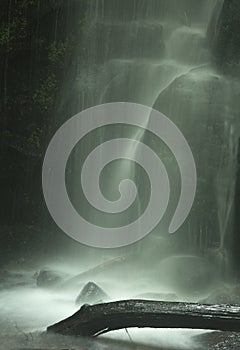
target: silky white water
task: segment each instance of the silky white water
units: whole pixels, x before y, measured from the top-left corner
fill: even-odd
[[[35,270],[28,269],[22,271],[18,269],[17,272],[22,274],[23,279],[28,285],[16,287],[6,290],[0,291],[0,302],[1,316],[0,320],[1,330],[0,341],[0,349],[5,350],[15,349],[42,348],[57,346],[61,349],[69,348],[84,349],[118,349],[123,348],[130,349],[135,348],[138,343],[138,349],[160,349],[164,348],[189,349],[199,349],[200,344],[192,338],[203,333],[201,330],[142,329],[129,329],[127,334],[125,330],[116,331],[101,337],[94,341],[86,340],[80,338],[66,337],[51,334],[47,335],[44,332],[47,326],[76,312],[80,308],[74,302],[79,290],[83,287],[84,283],[80,283],[77,288],[71,288],[65,291],[60,289],[53,290],[43,289],[36,286],[33,276]],[[148,291],[148,288],[141,288],[146,281],[136,279],[134,283],[130,283],[123,286],[119,279],[112,276],[105,280],[103,275],[103,280],[99,279],[99,285],[109,292],[107,293],[112,296],[112,300],[124,299],[130,295],[136,296],[140,292]],[[64,269],[65,273],[70,272],[72,277],[72,267],[65,264]],[[56,265],[48,266],[48,268],[63,270],[61,265]],[[159,291],[164,290],[164,286],[152,286]]]
[[[96,146],[96,138],[100,142],[119,137],[133,138],[150,146],[164,162],[170,177],[171,195],[169,208],[163,219],[150,235],[161,236],[175,243],[169,244],[168,256],[190,254],[212,259],[216,274],[221,274],[222,265],[231,265],[231,254],[226,246],[231,243],[234,203],[235,178],[239,124],[237,116],[239,101],[237,94],[239,87],[239,81],[221,75],[212,65],[212,55],[207,39],[208,27],[216,31],[216,19],[222,8],[223,0],[193,1],[143,1],[116,2],[114,7],[112,1],[89,1],[85,25],[85,35],[83,41],[84,53],[84,68],[80,69],[77,86],[78,94],[78,102],[82,109],[104,103],[121,101],[143,104],[157,109],[174,122],[184,135],[192,151],[197,169],[197,191],[194,203],[189,216],[173,238],[168,237],[168,226],[179,199],[180,184],[179,173],[172,154],[166,146],[146,131],[148,124],[147,118],[143,129],[116,127],[102,129],[76,150],[73,164],[79,169],[71,178],[72,197],[76,208],[81,212],[82,207],[89,220],[103,226],[114,226],[123,225],[139,216],[144,209],[149,188],[145,177],[132,162],[122,161],[117,162],[104,173],[100,182],[102,193],[112,200],[119,198],[118,185],[121,180],[129,177],[135,182],[142,195],[137,196],[134,207],[125,215],[120,216],[101,215],[85,202],[76,190],[79,185],[80,168],[79,161],[83,147],[88,147],[88,153]],[[163,257],[149,254],[149,258],[155,268]],[[140,245],[136,244],[132,249],[143,253],[148,237]],[[128,158],[134,158],[138,151],[137,146],[126,151]],[[121,255],[130,249],[121,250]]]
[[[179,196],[179,172],[169,148],[143,129],[118,127],[98,130],[77,148],[70,161],[70,176],[67,180],[72,201],[77,209],[82,209],[86,218],[99,224],[115,227],[140,215],[145,208],[149,185],[143,173],[138,175],[139,168],[127,161],[113,164],[105,179],[103,171],[102,189],[105,196],[115,201],[118,195],[118,185],[122,178],[134,179],[140,192],[132,210],[119,217],[104,216],[83,202],[83,197],[78,191],[80,182],[81,158],[99,143],[115,137],[128,137],[147,143],[164,161],[169,171],[173,194],[167,215],[151,234],[139,242],[127,247],[110,251],[90,248],[76,243],[75,248],[64,247],[63,263],[52,266],[73,275],[115,257],[130,257],[127,263],[116,271],[106,270],[96,281],[113,299],[130,298],[143,293],[175,293],[178,300],[198,301],[231,275],[231,253],[227,246],[232,236],[236,164],[239,133],[238,111],[240,107],[238,95],[240,85],[237,80],[222,75],[213,67],[207,39],[207,31],[214,11],[219,13],[223,1],[213,0],[192,1],[182,0],[89,0],[84,29],[82,51],[75,54],[79,57],[79,72],[73,89],[64,91],[64,96],[73,100],[79,111],[95,105],[118,101],[139,103],[155,108],[172,120],[182,132],[190,145],[196,163],[198,179],[196,196],[192,211],[182,227],[173,235],[168,235],[167,228]],[[48,291],[37,288],[31,277],[35,270],[29,270],[26,275],[29,282],[27,286],[0,291],[1,326],[8,320],[7,327],[1,339],[0,349],[11,349],[20,344],[24,347],[32,343],[39,347],[44,342],[75,345],[76,339],[53,337],[44,340],[34,333],[32,340],[29,332],[42,331],[50,324],[68,316],[79,308],[73,303],[84,283],[69,291]],[[132,341],[159,349],[170,347],[178,349],[193,349],[198,346],[192,337],[202,331],[164,330],[130,330]],[[94,342],[87,345],[88,349],[117,349],[122,347],[115,342],[109,345]],[[109,336],[128,342],[129,349],[134,346],[124,330]],[[138,151],[138,147],[127,150],[129,158],[133,158]],[[10,342],[8,338],[9,329],[14,330],[17,338]],[[67,255],[75,258],[71,262],[67,261]],[[45,261],[39,264],[39,270],[45,265]],[[83,349],[87,343],[79,341]],[[140,345],[139,349],[144,349],[144,345]]]

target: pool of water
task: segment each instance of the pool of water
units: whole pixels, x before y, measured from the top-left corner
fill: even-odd
[[[46,327],[61,320],[76,312],[80,308],[75,303],[75,299],[85,282],[82,282],[73,288],[61,289],[44,289],[37,286],[34,276],[37,269],[33,268],[5,271],[1,280],[0,301],[0,350],[51,349],[69,350],[86,349],[106,350],[131,349],[137,349],[141,350],[148,349],[198,349],[202,348],[194,336],[206,333],[200,330],[160,329],[132,329],[115,331],[91,340],[77,337],[69,337],[45,333]],[[140,288],[142,290],[143,281],[136,281],[130,285],[126,285],[121,289],[120,287],[122,280],[110,278],[108,280],[102,281],[101,285],[105,288],[106,292],[115,300],[124,298],[128,295],[136,295]]]

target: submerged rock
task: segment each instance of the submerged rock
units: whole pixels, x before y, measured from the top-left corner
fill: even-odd
[[[173,256],[163,260],[159,266],[159,277],[162,283],[166,285],[170,288],[174,290],[181,295],[196,295],[200,294],[205,293],[211,289],[216,278],[213,268],[209,264],[208,260],[198,257],[185,255],[187,256]]]
[[[240,304],[240,286],[236,286],[234,287],[224,287],[216,289],[207,297],[199,301],[200,303],[211,304]]]
[[[76,300],[76,304],[94,303],[98,303],[105,301],[109,299],[109,297],[98,285],[93,282],[88,282],[83,288],[80,293]]]
[[[0,270],[0,290],[3,289],[13,288],[16,287],[20,286],[24,286],[30,283],[29,280],[22,274],[23,273],[6,270],[2,269],[4,270]]]
[[[201,349],[216,350],[239,350],[240,348],[240,336],[239,332],[230,332],[226,331],[228,332],[209,332],[194,336],[193,339],[195,339],[198,343],[202,345]]]
[[[57,272],[49,270],[41,270],[40,272],[35,274],[36,279],[36,283],[38,287],[43,287],[45,288],[52,287],[57,284],[63,281],[64,278],[63,275]]]

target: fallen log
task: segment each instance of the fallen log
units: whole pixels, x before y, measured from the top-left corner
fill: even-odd
[[[105,262],[87,270],[71,278],[66,280],[57,286],[58,288],[62,288],[66,289],[70,288],[80,282],[95,278],[100,274],[104,272],[110,268],[117,266],[119,266],[124,263],[125,263],[127,258],[125,257],[119,257],[112,259]]]
[[[192,303],[152,301],[146,300],[125,300],[99,304],[91,306],[87,304],[83,305],[75,314],[47,328],[47,332],[59,333],[65,335],[88,336],[97,336],[110,331],[132,327],[136,327],[141,328],[145,327],[154,328],[178,328],[205,329],[227,331],[240,331],[240,306],[232,305],[212,305]]]

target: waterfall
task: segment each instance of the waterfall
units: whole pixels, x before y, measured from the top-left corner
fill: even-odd
[[[197,168],[198,179],[196,198],[190,215],[175,235],[169,236],[167,229],[171,214],[176,206],[179,194],[179,173],[165,144],[157,145],[154,137],[143,129],[129,128],[122,126],[97,130],[92,138],[88,136],[87,145],[92,149],[98,144],[96,137],[102,142],[115,137],[128,137],[147,143],[165,162],[170,174],[170,180],[173,184],[173,192],[169,212],[163,220],[148,237],[132,246],[120,249],[118,254],[133,253],[139,256],[138,263],[144,255],[144,266],[151,262],[161,275],[162,265],[165,271],[169,269],[173,284],[176,273],[176,266],[183,263],[183,274],[187,280],[191,263],[185,257],[192,257],[194,269],[207,270],[209,261],[214,269],[210,278],[207,272],[204,280],[216,278],[231,268],[231,253],[228,248],[232,238],[233,224],[233,211],[239,125],[237,114],[239,103],[237,95],[239,84],[237,80],[222,75],[212,66],[208,37],[210,30],[216,31],[216,19],[222,6],[222,0],[204,0],[196,2],[185,0],[146,0],[132,1],[89,0],[87,9],[82,47],[79,57],[81,61],[75,92],[81,109],[105,103],[121,101],[138,103],[151,107],[163,113],[177,125],[184,135],[191,147]],[[118,226],[124,220],[130,221],[142,213],[146,204],[148,187],[146,179],[138,167],[127,161],[119,161],[118,165],[114,163],[106,180],[102,179],[102,188],[105,195],[114,201],[118,195],[118,183],[123,178],[132,178],[140,191],[132,209],[118,218],[114,215],[100,219],[100,214],[92,209],[85,209],[85,216],[96,222],[111,227]],[[71,187],[75,188],[79,181],[79,169],[71,179]],[[76,150],[72,165],[75,168],[81,152]],[[83,198],[72,194],[76,208]],[[138,152],[138,147],[129,149],[129,158]],[[174,263],[166,263],[174,257]]]

